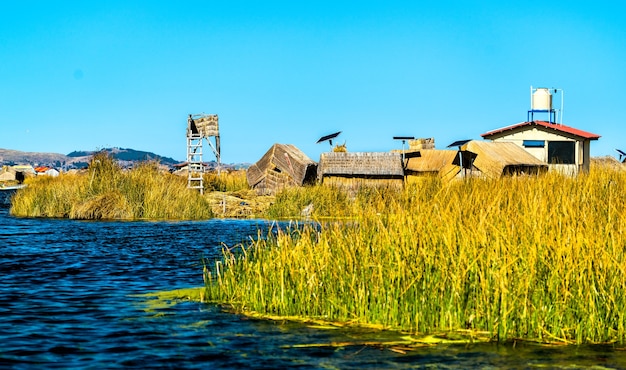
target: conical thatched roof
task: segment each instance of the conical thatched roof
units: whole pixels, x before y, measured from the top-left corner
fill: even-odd
[[[300,186],[309,181],[314,181],[317,167],[317,164],[296,147],[290,144],[277,144],[272,146],[263,156],[260,160],[248,168],[247,173],[248,184],[254,188],[263,188],[265,192],[272,192],[286,186]]]

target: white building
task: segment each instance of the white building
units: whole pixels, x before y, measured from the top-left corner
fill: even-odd
[[[548,165],[550,171],[558,171],[563,173],[575,175],[581,172],[588,172],[590,163],[590,141],[600,139],[599,135],[584,131],[561,124],[544,121],[528,121],[505,127],[482,134],[483,138],[497,142],[512,142],[522,147],[535,157]]]

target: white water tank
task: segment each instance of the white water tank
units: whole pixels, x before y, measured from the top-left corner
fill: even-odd
[[[537,88],[532,95],[531,100],[531,110],[536,111],[547,111],[552,110],[552,96],[548,88]]]

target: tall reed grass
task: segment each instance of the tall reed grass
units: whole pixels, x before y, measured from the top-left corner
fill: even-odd
[[[203,174],[204,191],[207,192],[215,191],[224,192],[235,192],[249,189],[245,170],[236,170],[234,171],[223,171],[218,174],[217,172],[210,172]]]
[[[304,187],[297,187],[287,188],[277,194],[273,203],[269,208],[267,212],[267,217],[273,219],[298,218],[305,216],[320,218],[330,217],[335,218],[349,217],[353,215],[355,211],[352,206],[351,202],[346,193],[334,187],[316,186],[308,186]],[[310,212],[308,215],[303,215],[303,211],[309,206]]]
[[[503,178],[498,180],[475,179],[447,184],[433,178],[407,185],[402,192],[372,191],[347,203],[339,198],[337,214],[349,213],[353,220],[302,225],[292,230],[276,230],[253,241],[224,250],[224,258],[208,265],[205,272],[207,298],[211,301],[227,303],[239,310],[286,316],[301,316],[354,324],[368,324],[415,333],[433,333],[465,330],[488,333],[496,341],[521,339],[568,343],[623,342],[626,338],[626,217],[626,172],[592,167],[591,173],[572,178],[553,173],[538,177]],[[303,199],[304,194],[283,193],[277,197],[294,197],[294,204],[316,203],[316,197]],[[311,191],[326,195],[322,202],[333,203],[326,190],[316,188]]]
[[[205,198],[197,192],[186,188],[186,179],[160,171],[156,163],[148,162],[140,164],[131,170],[126,171],[119,167],[116,161],[104,153],[99,153],[91,160],[88,172],[84,174],[65,174],[56,178],[38,177],[27,180],[28,187],[19,191],[12,201],[11,213],[16,216],[27,217],[63,217],[77,219],[206,219],[212,217],[212,212]]]

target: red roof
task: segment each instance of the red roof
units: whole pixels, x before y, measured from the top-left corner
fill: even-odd
[[[564,125],[555,123],[551,123],[544,121],[534,121],[530,122],[523,122],[502,128],[487,132],[481,135],[483,138],[487,138],[492,135],[515,129],[520,127],[529,126],[539,126],[561,132],[581,137],[585,139],[596,140],[600,138],[600,136],[596,134],[591,133]]]

